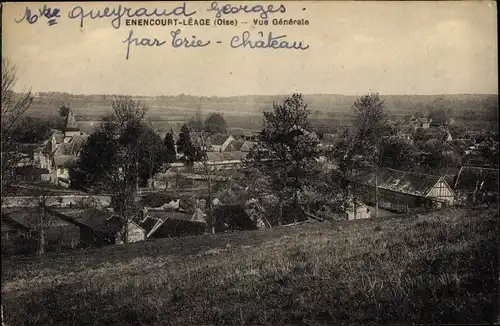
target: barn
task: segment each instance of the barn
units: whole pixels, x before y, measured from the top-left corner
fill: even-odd
[[[375,185],[378,184],[378,191],[379,207],[387,210],[401,212],[407,212],[424,208],[439,208],[452,205],[454,204],[455,194],[453,190],[446,181],[444,177],[437,176],[390,169],[382,169],[378,175],[378,181],[375,173],[366,173],[361,176],[358,189],[364,202],[375,204],[376,200],[376,196]]]
[[[75,214],[70,215],[61,213],[54,210],[50,210],[51,214],[72,224],[79,228],[79,238],[81,246],[95,246],[99,247],[104,245],[119,244],[123,244],[124,222],[119,217],[111,212],[92,208],[83,210]],[[127,242],[131,243],[145,240],[146,236],[146,232],[143,228],[133,221],[128,222]]]

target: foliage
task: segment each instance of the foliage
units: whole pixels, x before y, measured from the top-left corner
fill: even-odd
[[[381,166],[394,169],[404,170],[411,171],[414,167],[416,163],[417,157],[417,153],[414,147],[406,141],[402,139],[395,137],[388,137],[383,140],[381,144]]]
[[[298,192],[300,192],[308,182],[318,174],[314,160],[319,156],[318,146],[319,141],[316,135],[310,132],[311,124],[308,118],[309,111],[300,94],[294,94],[290,97],[286,98],[282,105],[273,104],[273,110],[269,112],[264,112],[264,125],[256,144],[251,150],[244,162],[248,169],[257,169],[269,179],[270,190],[282,200],[289,200],[296,197]]]
[[[59,109],[58,111],[60,116],[66,118],[70,111],[70,107],[66,105],[62,105]]]
[[[50,135],[52,129],[61,129],[63,120],[58,119],[36,118],[27,116],[19,119],[12,127],[10,134],[10,139],[17,143],[26,143],[35,144],[40,143],[46,140]]]
[[[176,157],[176,152],[175,143],[173,138],[173,134],[169,132],[165,136],[163,144],[164,148],[164,156],[163,161],[166,163],[171,163],[175,161]]]
[[[221,134],[226,133],[228,126],[222,114],[218,113],[211,113],[205,118],[203,129],[210,134]]]
[[[161,168],[163,161],[163,144],[160,137],[145,124],[144,119],[148,109],[139,102],[134,101],[129,97],[116,97],[112,104],[113,113],[104,118],[102,126],[91,135],[83,147],[75,169],[70,170],[70,177],[72,186],[91,187],[111,192],[111,205],[124,221],[128,221],[133,217],[137,210],[135,198],[139,183],[145,184],[149,178]]]
[[[384,102],[379,97],[378,93],[372,93],[363,96],[356,100],[352,107],[356,116],[354,125],[351,129],[343,132],[337,141],[329,154],[337,164],[337,171],[331,174],[326,180],[330,181],[330,189],[326,188],[326,191],[339,191],[338,186],[340,184],[340,192],[343,198],[343,207],[347,208],[352,200],[353,192],[351,188],[352,182],[356,180],[356,172],[368,169],[370,170],[377,169],[381,164],[382,153],[381,140],[386,136],[390,134],[390,127],[388,129],[386,113],[384,107]]]
[[[1,156],[1,180],[2,198],[5,189],[9,188],[9,185],[14,181],[13,177],[14,175],[13,170],[18,162],[19,156],[11,154],[16,148],[18,141],[12,138],[13,130],[17,123],[27,111],[31,108],[33,101],[33,95],[30,90],[24,94],[15,94],[13,90],[17,81],[17,68],[9,59],[2,57],[2,79],[1,81],[2,87],[0,95],[1,99],[0,133],[2,158]]]
[[[459,139],[464,138],[466,132],[466,128],[464,125],[460,124],[451,124],[448,126],[448,130],[453,139]]]
[[[179,138],[177,142],[177,151],[183,154],[184,160],[190,164],[196,161],[199,156],[199,151],[193,143],[191,136],[190,128],[185,123],[181,128],[179,135]]]

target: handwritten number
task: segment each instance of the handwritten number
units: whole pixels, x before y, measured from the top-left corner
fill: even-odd
[[[48,25],[51,26],[57,24],[57,22],[56,18],[60,18],[60,9],[56,8],[52,9],[53,8],[49,8],[45,5],[41,8],[39,8],[38,13],[40,14],[33,14],[30,8],[26,7],[26,9],[24,15],[20,20],[14,20],[18,23],[19,23],[25,20],[30,24],[33,24],[37,22],[39,17],[44,17],[48,19]]]

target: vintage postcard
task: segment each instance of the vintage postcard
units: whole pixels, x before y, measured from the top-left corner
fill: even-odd
[[[1,177],[2,325],[325,325],[354,324],[500,324],[498,182],[498,77],[497,4],[492,1],[287,1],[83,2],[8,2],[2,4]]]

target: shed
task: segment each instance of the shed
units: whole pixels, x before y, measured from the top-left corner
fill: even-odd
[[[378,179],[379,201],[379,207],[384,209],[396,211],[408,211],[409,209],[425,207],[440,207],[454,204],[455,193],[446,181],[444,177],[410,172],[391,169],[384,169],[379,172]],[[365,202],[375,203],[375,196],[376,174],[372,172],[360,176],[361,184],[368,187],[363,194]]]
[[[346,219],[349,220],[365,219],[370,218],[371,214],[370,213],[370,209],[363,203],[359,201],[353,201],[352,206],[346,209],[345,214]]]
[[[80,233],[80,244],[83,246],[98,246],[123,243],[122,236],[124,232],[124,222],[115,214],[108,211],[93,208],[86,209],[77,214],[71,216],[51,210],[51,214],[65,220],[74,225],[79,227]],[[133,221],[129,221],[127,225],[128,227],[127,242],[131,243],[135,242],[142,241],[146,238],[146,232],[143,228]]]

